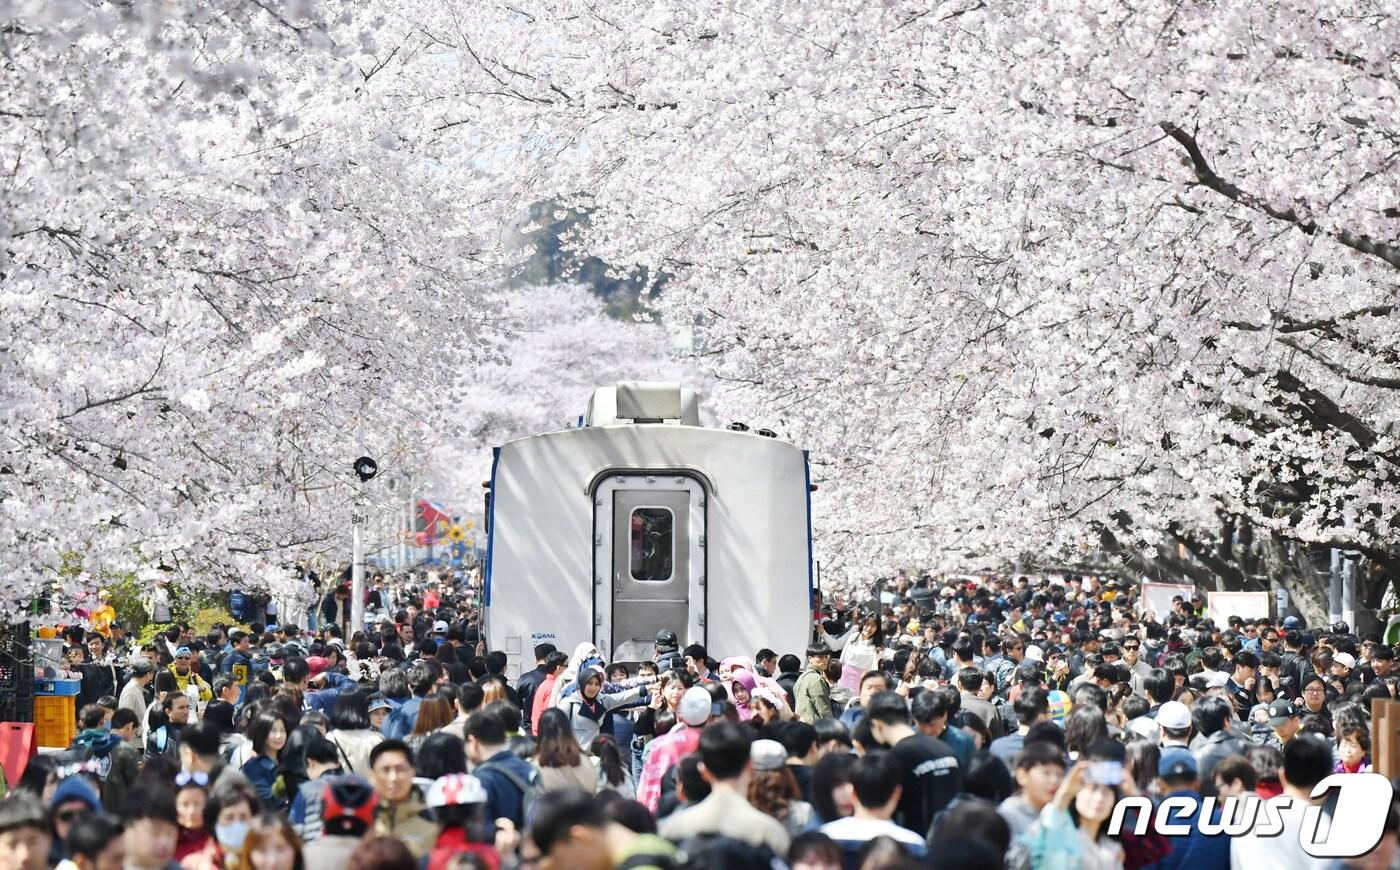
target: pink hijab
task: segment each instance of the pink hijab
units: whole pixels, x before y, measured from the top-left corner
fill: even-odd
[[[735,684],[743,686],[751,698],[755,689],[755,677],[748,670],[736,669],[732,673],[730,682],[726,686],[730,698],[736,706],[741,721],[746,722],[753,718],[755,714],[748,703],[741,703],[735,698],[734,691]]]

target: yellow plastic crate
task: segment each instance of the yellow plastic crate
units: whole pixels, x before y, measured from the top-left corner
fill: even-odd
[[[59,696],[36,695],[34,701],[34,713],[36,741],[39,746],[48,747],[66,748],[71,744],[77,733],[76,724],[75,695]]]

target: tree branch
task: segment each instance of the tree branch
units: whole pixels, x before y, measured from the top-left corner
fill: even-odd
[[[1290,224],[1306,234],[1313,235],[1319,232],[1317,224],[1300,216],[1294,209],[1279,208],[1223,178],[1213,170],[1194,136],[1171,123],[1164,122],[1159,125],[1168,135],[1185,149],[1199,183],[1234,202],[1265,214],[1270,217]],[[1400,268],[1400,247],[1343,229],[1324,233],[1345,246],[1362,253],[1379,258],[1394,267]]]

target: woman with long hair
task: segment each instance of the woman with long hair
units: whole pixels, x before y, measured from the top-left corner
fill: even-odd
[[[598,775],[590,760],[583,755],[565,712],[559,708],[544,711],[540,721],[534,764],[538,768],[543,791],[573,788],[594,794],[598,787]]]
[[[1032,868],[1081,868],[1085,870],[1122,870],[1125,854],[1121,843],[1107,834],[1107,824],[1122,791],[1116,786],[1091,782],[1088,775],[1091,765],[1087,762],[1079,762],[1068,772],[1052,800],[1028,831],[1026,839]]]
[[[1065,733],[1066,749],[1071,759],[1077,759],[1093,745],[1108,738],[1109,733],[1106,718],[1103,712],[1097,708],[1081,704],[1074,707],[1065,721]]]
[[[284,789],[279,789],[278,779],[280,755],[287,742],[289,732],[283,719],[269,711],[261,714],[249,724],[248,734],[254,757],[243,765],[241,772],[254,788],[263,804],[270,809],[280,809],[287,803],[288,797]]]
[[[304,866],[300,840],[285,817],[272,813],[265,813],[253,821],[249,827],[239,858],[239,866],[245,870],[303,870]]]
[[[1135,737],[1127,742],[1125,746],[1124,773],[1124,792],[1135,792],[1139,795],[1147,795],[1156,779],[1161,753],[1159,744],[1154,740],[1142,737]]]
[[[847,633],[834,640],[827,639],[833,650],[840,650],[841,677],[838,683],[853,694],[858,693],[861,676],[868,671],[880,669],[881,662],[893,659],[893,652],[886,647],[881,622],[877,615],[868,615],[851,628]]]
[[[816,813],[811,804],[801,800],[801,792],[795,777],[786,763],[787,753],[782,744],[774,740],[760,739],[751,745],[750,756],[753,767],[747,791],[748,802],[755,808],[781,822],[791,838],[816,827]]]
[[[505,701],[509,700],[506,689],[506,685],[502,680],[487,680],[482,683],[483,695],[482,707],[497,701]]]
[[[611,791],[629,800],[635,799],[635,779],[629,766],[625,765],[617,742],[607,735],[598,735],[588,748],[597,771],[597,791]]]
[[[419,751],[427,738],[454,720],[455,716],[454,705],[444,697],[435,693],[423,699],[420,706],[414,729],[406,741],[415,753]]]
[[[812,804],[820,822],[825,823],[853,815],[855,806],[855,799],[849,773],[857,756],[845,753],[831,753],[822,757],[813,768],[811,783]]]
[[[370,770],[369,756],[374,747],[383,740],[382,735],[372,729],[367,696],[357,690],[339,694],[330,718],[331,729],[326,736],[336,747],[341,756],[344,772],[368,778]]]

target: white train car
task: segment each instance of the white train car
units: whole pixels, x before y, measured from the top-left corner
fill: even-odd
[[[682,646],[701,642],[713,658],[753,654],[762,647],[801,654],[810,639],[814,601],[809,469],[806,451],[775,437],[701,426],[695,394],[674,384],[624,383],[596,390],[579,427],[515,440],[496,448],[489,487],[487,560],[484,578],[484,619],[488,645],[509,655],[511,677],[534,666],[532,646],[547,639],[566,652],[589,640],[612,662],[650,660],[657,630],[674,629]]]

